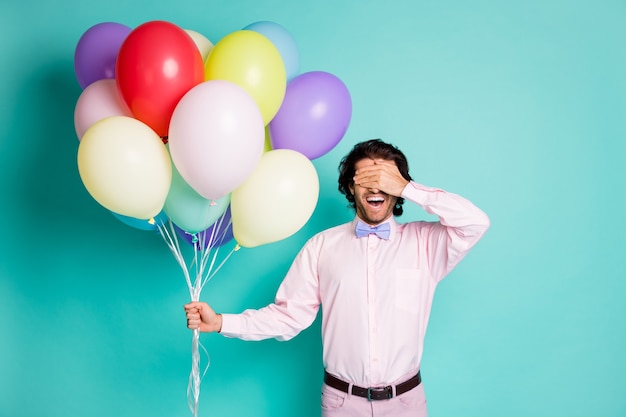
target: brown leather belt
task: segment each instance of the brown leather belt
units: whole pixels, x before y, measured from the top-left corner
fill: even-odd
[[[371,401],[389,399],[393,397],[393,388],[390,384],[389,386],[364,388],[354,385],[353,384],[351,394],[366,398]],[[418,386],[421,382],[421,375],[419,371],[416,375],[408,380],[396,385],[395,390],[395,395],[397,396],[409,391]],[[328,385],[345,393],[349,393],[350,384],[324,371],[324,382]]]

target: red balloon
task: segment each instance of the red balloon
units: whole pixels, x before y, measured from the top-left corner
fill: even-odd
[[[204,81],[204,64],[200,52],[192,38],[181,28],[171,23],[163,21],[152,21],[143,24],[132,30],[120,47],[116,65],[116,82],[121,95],[135,117],[149,126],[160,136],[167,137],[170,118],[177,104],[186,92],[196,85]]]

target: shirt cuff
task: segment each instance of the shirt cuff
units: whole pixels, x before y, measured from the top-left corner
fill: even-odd
[[[240,334],[241,330],[241,319],[239,315],[231,314],[222,314],[222,327],[219,333],[227,337],[235,337]]]

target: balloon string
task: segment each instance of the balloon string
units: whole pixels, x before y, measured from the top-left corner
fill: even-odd
[[[216,247],[208,269],[200,287],[201,290],[211,278],[213,278],[231,256],[236,249],[231,250],[225,257],[219,265],[215,269],[215,263],[218,257],[219,250],[226,236],[228,228],[231,224],[230,219],[228,222],[227,227],[222,228],[225,216],[223,214],[216,223],[215,227],[211,230],[211,235],[208,242],[205,242],[204,248],[205,248],[202,254],[202,260],[203,266],[206,266],[212,246],[215,246],[216,241],[219,240],[219,243]],[[222,230],[220,235],[216,237],[216,230]],[[206,236],[202,237],[206,239]]]
[[[172,226],[171,234],[163,223],[159,223],[161,224],[157,224],[158,229],[162,237],[175,258],[182,270],[188,286],[191,290],[192,285],[187,266],[179,246],[178,241]]]
[[[208,274],[204,281],[202,285],[203,286],[214,277],[216,273],[220,270],[225,263],[232,255],[237,249],[238,248],[233,248],[212,273]]]
[[[225,216],[223,214],[218,220],[213,228],[207,242],[206,232],[202,234],[203,244],[202,249],[203,247],[202,256],[203,268],[205,265],[212,248],[215,244],[217,239],[215,238],[216,230],[221,229],[223,222]],[[225,235],[226,230],[224,230],[221,235],[220,243],[222,243]],[[215,251],[214,259],[217,255],[217,252],[219,252],[219,244]]]
[[[165,242],[183,271],[188,287],[192,301],[198,301],[201,289],[197,277],[199,273],[195,253],[192,265],[196,262],[196,279],[194,284],[192,284],[188,268],[183,255],[175,232],[171,220],[170,223],[170,230],[162,223],[158,225],[158,229]],[[197,417],[198,413],[200,387],[201,379],[199,370],[200,366],[200,357],[199,350],[201,345],[199,341],[199,330],[194,330],[192,337],[192,364],[187,391],[188,403],[189,408],[194,417]],[[208,369],[208,362],[204,372]],[[202,348],[206,353],[206,348]]]
[[[203,233],[199,243],[197,240],[193,243],[194,254],[188,267],[181,249],[173,223],[168,219],[169,229],[162,221],[156,223],[160,234],[182,270],[187,284],[192,301],[199,301],[201,292],[204,286],[222,267],[225,263],[238,248],[238,245],[226,255],[224,259],[216,266],[219,249],[225,238],[228,227],[222,229],[222,224],[226,216],[222,215],[213,229],[209,238]],[[198,416],[200,385],[210,366],[210,358],[207,350],[202,344],[199,339],[200,332],[196,329],[192,335],[192,362],[187,391],[188,406],[194,417]],[[202,372],[200,372],[201,356],[201,350],[206,355],[207,362]],[[193,283],[190,274],[190,268],[195,268],[195,275]],[[215,242],[219,239],[220,244],[212,251]],[[216,236],[218,229],[223,230],[220,235]],[[213,257],[209,256],[213,251]]]
[[[199,341],[199,330],[194,330],[192,337],[192,362],[187,391],[188,406],[194,417],[198,416],[199,399],[201,379],[199,370],[200,366],[200,357],[199,350],[201,345]],[[166,244],[174,256],[183,271],[188,287],[192,301],[198,301],[200,294],[200,288],[196,277],[196,282],[192,284],[187,265],[180,249],[179,243],[170,220],[170,230],[162,223],[157,225],[158,229]],[[196,269],[198,274],[196,259],[196,255],[194,255],[194,259],[192,263],[196,263]],[[207,361],[207,365],[204,372],[205,373],[209,366]],[[203,346],[202,349],[208,354],[206,350]]]
[[[200,388],[201,383],[210,365],[210,358],[208,352],[205,348],[199,341],[199,330],[194,330],[192,338],[192,369],[190,373],[187,391],[188,407],[195,417],[197,417],[198,411]],[[200,373],[200,348],[207,358],[207,363],[201,375]]]

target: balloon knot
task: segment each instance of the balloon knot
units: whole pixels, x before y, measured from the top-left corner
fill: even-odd
[[[234,249],[234,251],[239,251],[237,250],[241,249],[241,246],[238,244],[237,243]]]
[[[164,144],[168,144],[168,136],[162,136],[161,139],[163,143]]]
[[[192,241],[193,243],[197,243],[198,242],[198,238],[197,234],[194,233],[192,236]]]
[[[148,222],[150,225],[154,225],[155,224],[155,220],[154,217],[151,217],[148,221]]]
[[[210,205],[211,206],[216,206],[216,202],[213,200],[211,200]]]

